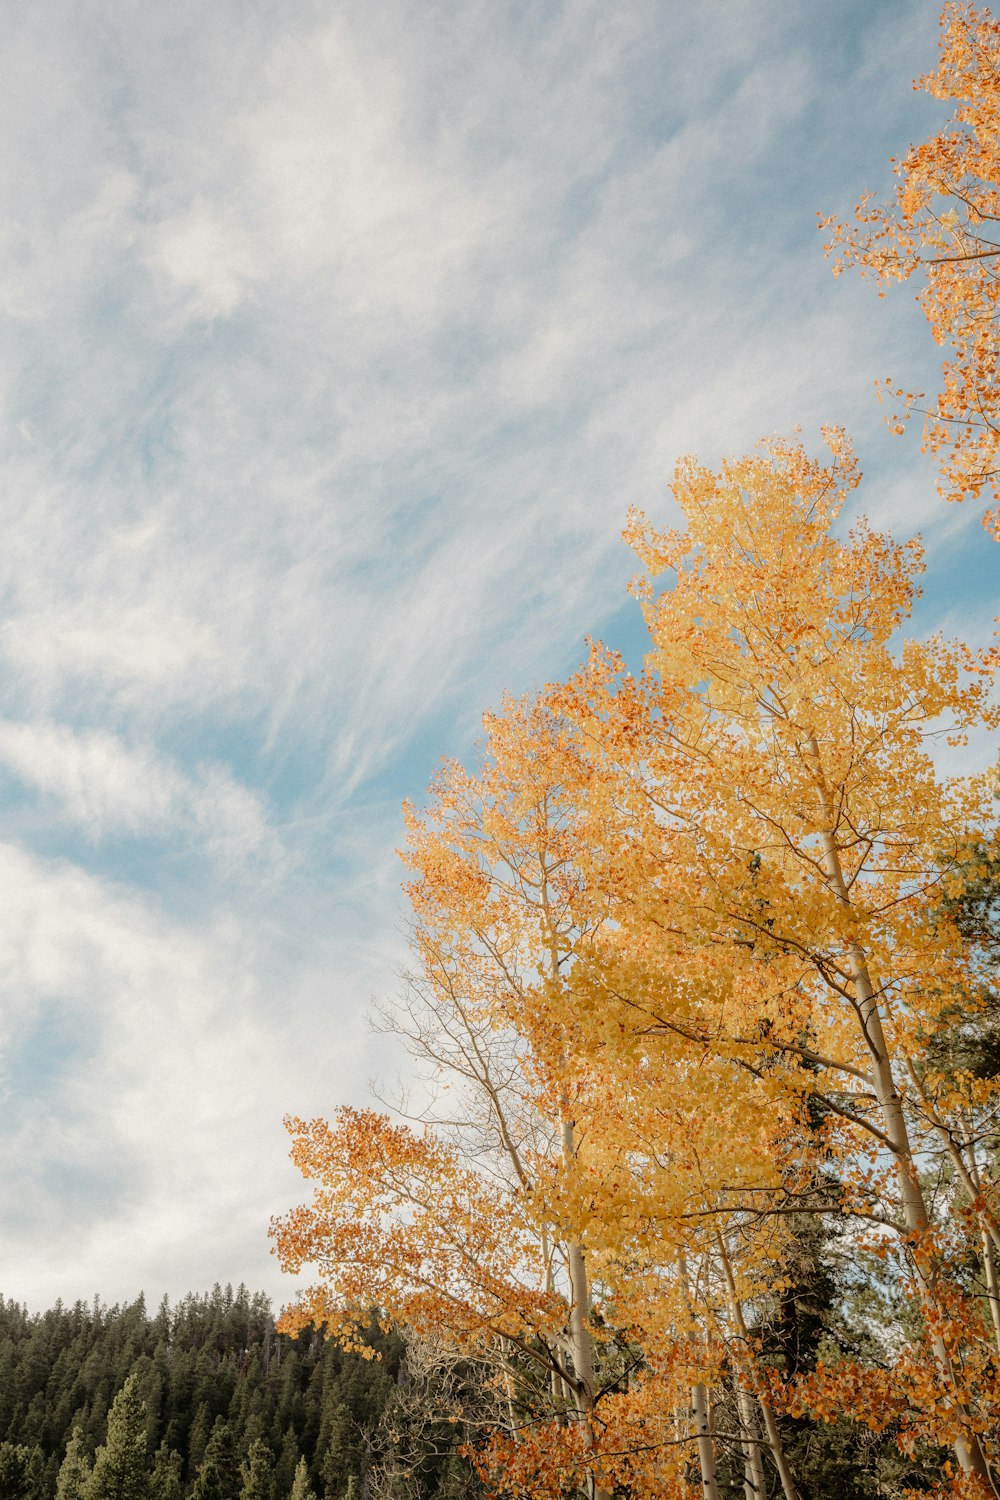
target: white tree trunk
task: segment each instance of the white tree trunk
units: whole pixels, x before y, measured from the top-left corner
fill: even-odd
[[[775,1464],[786,1500],[801,1500],[787,1463],[779,1429],[770,1403],[762,1393],[757,1397],[764,1424],[769,1449]],[[740,1388],[737,1371],[737,1391],[741,1420],[751,1436],[747,1465],[750,1471],[750,1480],[759,1498],[767,1495],[760,1444],[752,1440],[755,1431],[749,1394]],[[732,1265],[724,1235],[719,1232],[717,1239],[726,1283],[731,1314],[737,1334],[745,1349],[750,1350],[750,1341],[741,1303],[738,1296]],[[750,1421],[744,1415],[744,1399],[750,1407]]]
[[[704,1383],[698,1382],[692,1386],[691,1401],[692,1418],[695,1430],[702,1481],[703,1500],[719,1500],[716,1476],[714,1439],[712,1433],[711,1412],[707,1388]]]
[[[739,1371],[734,1371],[734,1385],[741,1428],[745,1436],[744,1475],[745,1500],[766,1500],[766,1485],[760,1444],[756,1427],[753,1398],[741,1383]]]
[[[593,1419],[596,1396],[596,1385],[593,1343],[590,1331],[591,1300],[587,1273],[585,1248],[580,1240],[573,1238],[567,1244],[570,1304],[569,1315],[569,1340],[576,1384],[573,1394],[576,1420],[583,1424],[585,1448],[597,1458]],[[541,852],[539,858],[542,874],[540,900],[545,922],[550,977],[555,985],[560,982],[561,974],[558,936],[549,901],[545,855]],[[563,1171],[571,1178],[576,1164],[575,1125],[567,1097],[560,1100],[560,1142]],[[593,1468],[589,1478],[590,1500],[613,1500],[611,1491],[602,1487]]]
[[[895,1081],[878,1005],[865,954],[858,940],[848,942],[848,966],[855,993],[856,1011],[870,1059],[870,1081],[880,1109],[884,1134],[895,1156],[896,1174],[905,1225],[917,1244],[929,1238],[930,1222],[915,1163],[902,1103]],[[836,818],[823,773],[816,738],[810,735],[806,747],[815,764],[826,824],[820,831],[824,868],[830,888],[840,903],[849,908],[851,904],[834,831]],[[999,1495],[978,1438],[971,1431],[955,1438],[953,1448],[962,1472],[976,1476]],[[957,1394],[957,1384],[947,1347],[940,1335],[930,1332],[931,1345],[943,1380],[952,1389],[951,1402],[958,1413],[966,1422],[969,1416]],[[934,1277],[915,1261],[914,1272],[931,1329],[935,1320]]]
[[[696,1382],[692,1384],[690,1415],[696,1441],[700,1468],[703,1500],[718,1500],[715,1457],[715,1445],[712,1429],[709,1393],[704,1383]],[[696,1343],[695,1322],[685,1253],[681,1251],[678,1256],[678,1271],[682,1292],[690,1323],[688,1339],[693,1351]]]
[[[998,1276],[993,1244],[990,1237],[985,1229],[981,1230],[986,1288],[997,1349],[1000,1354],[1000,1282]]]
[[[575,1238],[568,1243],[567,1253],[570,1288],[570,1308],[569,1331],[576,1386],[574,1393],[577,1420],[584,1424],[584,1443],[589,1452],[595,1449],[593,1418],[596,1386],[593,1341],[590,1332],[590,1296],[584,1246]],[[574,1122],[564,1116],[561,1122],[561,1143],[564,1167],[570,1169],[575,1159]],[[611,1491],[602,1487],[592,1471],[590,1479],[590,1500],[612,1500]]]

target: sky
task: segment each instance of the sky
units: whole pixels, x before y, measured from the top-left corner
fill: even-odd
[[[795,426],[817,448],[821,423],[847,426],[866,472],[859,507],[901,537],[922,529],[931,561],[915,628],[984,641],[993,627],[996,560],[971,508],[944,507],[915,436],[891,438],[872,394],[880,376],[933,390],[938,357],[908,288],[885,300],[854,278],[833,279],[815,219],[891,182],[887,159],[943,122],[942,108],[910,84],[935,64],[937,7],[922,0],[604,1],[284,0],[37,0],[6,15],[0,166],[0,506],[0,1293],[41,1310],[57,1298],[156,1299],[243,1281],[283,1302],[294,1293],[269,1254],[268,1220],[303,1198],[281,1119],[368,1101],[369,1082],[407,1065],[365,1022],[371,1002],[398,993],[406,952],[399,846],[402,798],[420,799],[442,755],[472,760],[483,710],[573,670],[591,633],[641,657],[642,622],[624,590],[637,564],[619,537],[630,502],[669,524],[673,464],[692,451],[709,464]]]

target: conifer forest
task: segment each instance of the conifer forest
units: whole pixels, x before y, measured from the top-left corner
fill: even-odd
[[[376,1020],[410,1052],[415,1083],[406,1100],[286,1121],[304,1200],[275,1214],[270,1233],[282,1269],[304,1277],[276,1322],[265,1299],[229,1288],[161,1307],[58,1306],[41,1315],[0,1303],[0,1497],[4,1500],[576,1500],[901,1500],[1000,1496],[1000,844],[997,772],[956,773],[962,746],[997,734],[999,648],[913,634],[909,617],[928,564],[919,540],[849,523],[864,487],[848,435],[830,427],[822,451],[780,436],[714,467],[683,457],[673,475],[676,527],[634,511],[627,525],[649,648],[641,670],[596,641],[576,673],[487,713],[477,763],[445,761],[423,804],[405,807],[411,968]],[[822,224],[834,272],[864,275],[889,297],[915,294],[943,359],[937,392],[919,393],[876,370],[890,423],[904,438],[917,417],[942,496],[981,513],[983,550],[1000,542],[1000,21],[965,0],[944,6],[937,69],[919,83],[952,111],[939,134],[899,155],[889,199],[865,194],[852,221]]]
[[[7,1500],[83,1500],[89,1496],[175,1500],[191,1496],[237,1500],[309,1500],[309,1496],[370,1494],[454,1497],[481,1493],[468,1464],[459,1454],[464,1429],[449,1420],[448,1395],[461,1368],[439,1378],[435,1368],[373,1322],[364,1329],[366,1356],[341,1349],[315,1332],[294,1339],[277,1332],[267,1298],[229,1287],[149,1311],[141,1300],[125,1307],[80,1303],[31,1316],[13,1302],[0,1303],[0,1494]]]

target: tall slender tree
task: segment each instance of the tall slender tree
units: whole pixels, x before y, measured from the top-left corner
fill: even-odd
[[[304,1457],[299,1460],[288,1500],[317,1500],[310,1482],[307,1465]]]
[[[214,1427],[192,1489],[192,1500],[239,1500],[241,1485],[241,1476],[232,1432],[228,1423],[220,1416]]]
[[[273,1456],[267,1444],[259,1438],[254,1440],[240,1469],[241,1485],[238,1500],[274,1500]]]
[[[74,1427],[58,1475],[56,1493],[56,1500],[85,1500],[86,1487],[90,1477],[92,1465],[88,1457],[82,1431],[79,1427]]]
[[[92,1471],[84,1490],[84,1500],[152,1500],[152,1466],[148,1450],[145,1407],[139,1398],[137,1377],[130,1375],[117,1394],[108,1415],[106,1441],[97,1450]]]
[[[959,737],[975,724],[997,725],[976,655],[960,647],[908,641],[898,657],[889,644],[912,599],[921,556],[915,544],[900,547],[861,528],[845,543],[830,529],[858,476],[840,435],[829,434],[835,462],[824,468],[795,446],[777,444],[714,475],[691,461],[680,465],[673,490],[687,518],[686,532],[656,534],[637,517],[629,533],[653,573],[671,573],[673,587],[647,601],[654,671],[682,693],[665,728],[672,767],[687,760],[697,773],[651,788],[666,817],[698,832],[693,845],[697,907],[674,897],[672,926],[725,955],[728,1019],[719,1031],[747,1043],[746,1061],[760,1072],[768,1058],[797,1058],[810,1068],[779,1068],[770,1075],[784,1088],[821,1097],[830,1118],[823,1146],[840,1158],[847,1206],[900,1232],[921,1297],[938,1396],[949,1415],[944,1424],[962,1469],[989,1483],[992,1469],[980,1431],[994,1397],[986,1352],[955,1354],[958,1325],[968,1312],[949,1276],[920,1179],[919,1155],[928,1126],[951,1138],[961,1103],[929,1085],[923,1066],[927,1038],[959,997],[967,999],[967,950],[960,933],[933,920],[933,901],[981,833],[988,784],[941,781],[928,751],[928,735],[942,718]],[[993,1212],[979,1197],[985,1224]]]

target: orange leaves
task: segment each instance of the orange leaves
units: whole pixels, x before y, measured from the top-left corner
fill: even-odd
[[[945,129],[892,164],[898,180],[893,206],[879,207],[868,193],[857,206],[854,226],[822,218],[819,227],[834,231],[826,252],[835,256],[835,275],[851,265],[885,285],[921,274],[918,297],[936,342],[949,350],[942,369],[942,387],[927,407],[915,407],[924,397],[898,389],[891,392],[899,404],[899,414],[886,417],[891,430],[899,433],[913,408],[924,412],[923,447],[939,458],[942,492],[949,501],[1000,493],[1000,367],[998,363],[997,318],[1000,307],[1000,133],[1000,26],[987,9],[967,3],[947,3],[942,13],[939,69],[915,85],[954,105],[953,117]],[[993,536],[1000,528],[997,512],[990,510],[983,524]]]
[[[295,1209],[271,1225],[282,1269],[294,1272],[315,1263],[323,1288],[307,1293],[301,1308],[286,1318],[284,1327],[312,1319],[338,1329],[375,1305],[391,1320],[449,1335],[459,1342],[500,1335],[516,1337],[549,1325],[557,1314],[541,1287],[535,1242],[513,1197],[461,1163],[455,1150],[428,1133],[420,1135],[378,1113],[339,1109],[333,1128],[322,1120],[286,1122],[293,1141],[292,1159],[316,1186],[313,1205]]]
[[[773,1371],[759,1370],[757,1377],[764,1385],[775,1407],[793,1417],[832,1422],[843,1414],[873,1433],[893,1429],[899,1449],[911,1457],[923,1444],[950,1445],[964,1437],[993,1438],[1000,1397],[994,1352],[983,1338],[981,1319],[971,1300],[953,1286],[942,1289],[941,1305],[935,1325],[947,1348],[954,1385],[943,1390],[940,1371],[926,1343],[912,1342],[903,1347],[891,1368],[881,1368],[844,1358],[832,1362],[819,1360],[814,1370],[783,1382]]]

